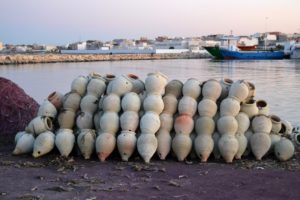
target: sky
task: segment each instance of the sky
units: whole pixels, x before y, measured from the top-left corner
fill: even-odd
[[[280,31],[286,33],[291,33],[300,32],[300,0],[105,0],[0,0],[0,41],[6,44],[30,44],[34,43],[45,44],[66,44],[72,42],[90,39],[95,39],[105,41],[120,38],[136,39],[142,36],[150,38],[154,38],[161,35],[185,37],[198,36],[221,33],[228,34],[232,31],[234,35],[249,35],[257,32],[274,31]]]

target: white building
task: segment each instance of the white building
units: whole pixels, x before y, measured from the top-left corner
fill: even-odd
[[[169,40],[159,41],[155,41],[154,43],[154,47],[157,49],[186,49],[190,48],[188,46],[188,42],[187,40],[177,39],[167,39]]]
[[[253,46],[258,45],[258,38],[251,37],[247,36],[240,36],[239,41],[238,39],[238,44],[242,46]]]

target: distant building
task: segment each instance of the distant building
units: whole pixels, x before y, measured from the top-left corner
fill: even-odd
[[[258,44],[258,38],[247,36],[240,36],[238,41],[238,45],[241,46],[257,46]]]
[[[155,41],[154,43],[154,47],[157,49],[186,49],[190,48],[188,46],[188,41],[186,40],[184,40],[180,38],[175,38],[173,39],[169,39],[161,41],[161,39]]]
[[[89,50],[97,50],[103,47],[103,42],[96,40],[87,40],[86,43],[86,49]]]
[[[3,44],[4,43],[0,42],[0,51],[3,50]]]

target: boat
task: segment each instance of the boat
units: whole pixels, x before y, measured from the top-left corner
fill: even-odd
[[[238,44],[237,47],[242,51],[252,51],[257,49],[257,45],[252,45],[248,46],[240,44]]]
[[[290,58],[293,59],[300,59],[300,43],[296,43],[292,45],[290,53]]]
[[[220,47],[217,45],[213,46],[203,46],[203,48],[209,52],[215,59],[224,59],[220,52]]]
[[[257,60],[270,59],[281,59],[285,58],[285,54],[284,51],[271,50],[257,51],[241,51],[237,48],[233,46],[229,47],[231,48],[219,48],[220,52],[224,59],[228,60],[235,59],[245,59],[243,60],[249,59],[253,60],[253,59]]]

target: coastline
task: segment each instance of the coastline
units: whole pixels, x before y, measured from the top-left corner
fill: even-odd
[[[109,61],[132,60],[149,60],[172,59],[191,59],[210,58],[209,54],[197,53],[181,53],[177,54],[114,54],[110,55],[104,54],[4,54],[0,55],[0,65],[28,64],[45,63],[73,62],[86,62],[105,61]]]

